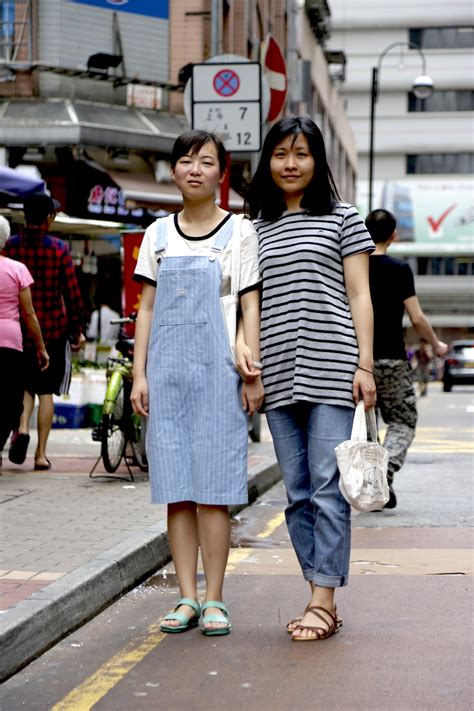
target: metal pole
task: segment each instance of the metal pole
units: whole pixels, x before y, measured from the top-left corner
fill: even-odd
[[[372,71],[371,100],[370,129],[369,162],[369,174],[368,185],[369,199],[368,203],[370,212],[372,211],[373,195],[373,173],[374,151],[375,106],[378,98],[378,84],[379,74],[383,60],[387,53],[396,47],[406,47],[415,50],[419,53],[422,63],[422,73],[426,75],[426,58],[421,48],[413,42],[395,42],[385,48],[378,58],[377,64]]]
[[[219,37],[220,15],[220,5],[219,0],[211,0],[211,37],[210,50],[211,57],[217,56],[219,53]]]
[[[377,99],[378,68],[379,67],[373,67],[372,73],[371,96],[370,132],[369,157],[369,175],[368,188],[369,194],[368,208],[369,214],[372,210],[373,194],[373,175],[374,153],[374,136],[375,114],[375,107]]]
[[[231,160],[230,153],[227,153],[226,158],[226,171],[224,179],[220,186],[220,207],[225,210],[229,211],[229,202],[230,180],[230,174]]]

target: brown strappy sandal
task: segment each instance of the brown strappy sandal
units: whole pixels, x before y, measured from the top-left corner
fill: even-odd
[[[342,620],[339,621],[335,612],[334,614],[325,608],[318,606],[309,606],[306,611],[311,613],[328,625],[328,629],[316,626],[302,625],[300,624],[296,626],[294,631],[299,630],[307,630],[315,634],[316,636],[304,636],[291,637],[295,641],[316,641],[325,639],[340,631],[342,624]],[[331,624],[318,610],[324,612],[330,619],[332,622]]]
[[[290,625],[296,625],[301,622],[309,607],[309,604],[305,609],[301,616],[292,619],[287,623],[286,630],[291,635],[296,627],[293,627],[293,629],[289,629]]]
[[[287,633],[292,634],[296,628],[296,625],[301,622],[304,616],[308,610],[310,606],[308,605],[301,616],[294,618],[287,623],[286,629]],[[337,625],[338,631],[343,625],[343,620],[337,616],[337,609],[335,606],[335,614],[337,618]],[[289,629],[290,625],[295,625],[294,629]]]

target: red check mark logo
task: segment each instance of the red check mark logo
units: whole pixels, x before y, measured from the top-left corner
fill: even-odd
[[[435,233],[437,232],[448,215],[457,205],[457,203],[454,203],[442,213],[440,217],[436,219],[430,216],[426,218],[433,232]]]

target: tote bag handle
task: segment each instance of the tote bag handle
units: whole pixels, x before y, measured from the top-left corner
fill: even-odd
[[[365,408],[363,400],[361,400],[357,405],[355,411],[351,433],[351,440],[363,442],[367,442],[367,426]],[[378,436],[376,419],[374,406],[368,410],[367,415],[371,437],[373,442],[378,442]]]

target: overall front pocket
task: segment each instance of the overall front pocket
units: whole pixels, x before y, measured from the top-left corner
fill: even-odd
[[[162,270],[159,278],[156,298],[157,302],[159,325],[168,325],[202,324],[207,322],[207,304],[206,269],[198,268],[199,269],[176,270]]]

